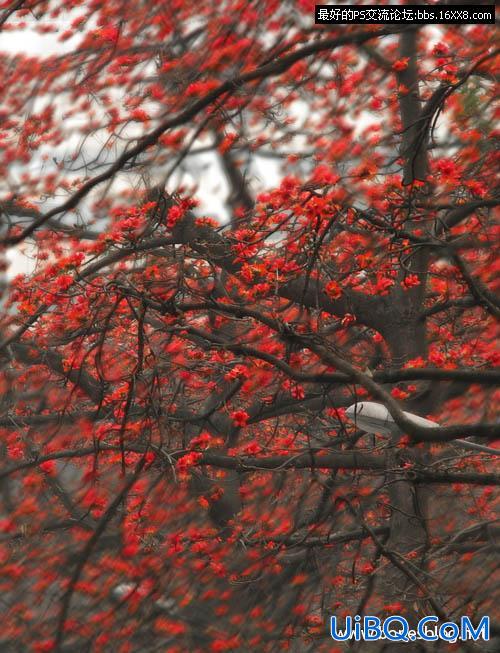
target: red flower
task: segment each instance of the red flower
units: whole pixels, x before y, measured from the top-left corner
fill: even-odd
[[[379,276],[376,283],[374,290],[376,295],[384,296],[388,294],[388,289],[394,285],[394,281],[390,278]]]
[[[170,208],[168,212],[167,223],[167,229],[173,229],[178,222],[182,219],[184,212],[179,206],[175,205]]]
[[[406,399],[409,395],[408,393],[398,388],[394,388],[391,390],[391,394],[394,398],[402,400]]]
[[[356,317],[350,313],[346,313],[342,320],[341,321],[342,327],[346,327],[356,322]]]
[[[254,440],[246,445],[245,450],[246,454],[253,455],[257,454],[261,452],[261,446]]]
[[[371,562],[366,562],[368,563],[363,564],[360,569],[361,573],[366,574],[370,574],[374,571],[375,567],[374,566]]]
[[[40,469],[42,469],[45,473],[50,474],[54,474],[56,471],[56,464],[54,460],[48,460],[39,464]]]
[[[133,110],[130,117],[134,120],[136,121],[143,122],[150,120],[150,117],[148,113],[142,109],[138,108]]]
[[[400,602],[393,602],[395,603],[385,604],[383,607],[384,610],[389,613],[394,614],[399,614],[403,608],[403,604]]]
[[[296,399],[300,399],[298,400],[304,399],[305,395],[305,393],[304,389],[301,385],[297,384],[296,384],[291,388],[290,392],[292,396]]]
[[[401,282],[401,286],[406,290],[411,289],[409,288],[414,287],[420,285],[420,281],[419,277],[415,274],[411,274],[406,276],[404,280]]]
[[[405,57],[401,59],[394,62],[392,66],[393,70],[400,72],[408,68],[409,58],[410,57]]]
[[[198,452],[192,452],[181,457],[177,461],[177,467],[180,472],[186,472],[193,466],[197,463],[202,456],[202,454]]]
[[[339,587],[343,585],[345,581],[344,577],[340,575],[336,575],[331,578],[330,583],[333,587]]]
[[[440,56],[448,54],[449,50],[448,46],[445,43],[439,42],[434,47],[432,51],[432,55],[436,56]]]
[[[197,448],[206,449],[209,445],[213,437],[207,432],[202,432],[200,435],[192,439],[189,446],[192,449]]]
[[[34,647],[34,651],[37,653],[47,653],[51,651],[55,650],[55,640],[51,639],[50,640],[46,640],[36,643]]]
[[[248,422],[249,416],[247,412],[243,410],[238,410],[231,413],[231,418],[233,421],[234,425],[238,427],[242,427],[246,426]]]
[[[97,32],[98,36],[103,40],[113,42],[117,39],[119,35],[119,31],[117,27],[113,26],[108,26],[103,28]]]
[[[430,362],[434,365],[438,367],[443,365],[444,364],[446,359],[445,357],[441,352],[434,350],[435,351],[431,351],[428,357]]]
[[[342,294],[342,289],[338,283],[339,282],[337,282],[333,280],[329,282],[328,282],[325,287],[325,291],[331,299],[339,299]]]
[[[63,291],[68,289],[73,283],[73,278],[72,276],[67,274],[63,274],[58,277],[55,282],[56,285],[58,290]]]
[[[216,80],[208,80],[204,81],[199,81],[189,84],[185,91],[185,97],[194,96],[198,96],[203,95],[208,93],[215,88],[219,87],[219,82]]]
[[[122,555],[127,558],[131,558],[135,556],[136,556],[139,551],[139,544],[136,542],[132,542],[132,541],[128,543],[122,548]]]

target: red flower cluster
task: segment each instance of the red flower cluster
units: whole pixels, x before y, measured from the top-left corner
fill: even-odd
[[[231,413],[231,418],[235,426],[240,427],[244,427],[247,425],[249,418],[249,414],[244,410],[236,410]]]

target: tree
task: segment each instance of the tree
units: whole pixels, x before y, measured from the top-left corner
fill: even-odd
[[[498,474],[491,449],[498,440],[498,267],[495,174],[497,161],[494,86],[498,54],[491,25],[313,26],[313,2],[154,2],[150,1],[3,2],[2,30],[23,34],[23,22],[60,44],[47,57],[2,53],[1,210],[3,247],[34,253],[33,274],[12,278],[5,293],[1,338],[1,587],[3,608],[2,651],[169,651],[334,651],[328,628],[329,616],[405,614],[412,625],[425,613],[447,620],[490,615],[495,635],[495,542]],[[345,408],[367,399],[384,405],[398,429],[372,434],[356,428]],[[199,200],[200,162],[205,155],[215,162],[211,174],[228,186],[225,215],[209,214]],[[372,650],[431,650],[426,643],[377,643]],[[258,185],[272,167],[281,175],[276,187]],[[408,411],[441,424],[437,427],[410,417]]]

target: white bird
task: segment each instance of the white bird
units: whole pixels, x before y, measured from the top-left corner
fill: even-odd
[[[350,405],[346,410],[347,416],[361,429],[369,433],[383,433],[389,435],[394,435],[401,434],[401,430],[394,420],[389,411],[383,404],[374,402],[360,402]],[[439,425],[432,421],[410,413],[403,411],[403,414],[417,425],[425,427],[438,427]]]
[[[346,414],[350,420],[354,422],[358,428],[369,433],[380,433],[388,435],[401,435],[404,433],[395,422],[389,411],[383,404],[375,402],[364,401],[353,404],[346,409]],[[464,440],[458,439],[454,441],[464,448],[480,451],[496,455],[500,455],[500,450]],[[412,421],[415,425],[430,428],[435,428],[441,426],[437,423],[414,414],[402,411],[406,418]]]

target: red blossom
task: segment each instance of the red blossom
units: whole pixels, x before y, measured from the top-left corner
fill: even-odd
[[[402,400],[406,399],[409,395],[409,393],[399,388],[393,388],[391,391],[392,396],[397,399]]]
[[[39,465],[40,469],[47,474],[52,475],[54,475],[56,471],[56,462],[53,460],[48,460],[41,462]]]
[[[177,461],[177,467],[180,472],[188,472],[192,467],[196,465],[198,461],[202,458],[202,454],[198,452],[191,452],[180,457]]]
[[[168,211],[167,223],[166,224],[168,229],[173,229],[178,222],[183,218],[184,212],[180,206],[174,205]]]
[[[133,120],[141,122],[145,122],[151,119],[147,112],[142,109],[138,108],[136,108],[131,112],[130,117]]]
[[[342,289],[338,282],[333,280],[328,282],[325,286],[325,290],[328,295],[333,299],[339,299],[342,294]]]
[[[405,276],[404,280],[401,282],[401,286],[406,290],[420,285],[420,280],[417,274],[410,274]]]
[[[393,70],[400,72],[407,69],[409,64],[409,57],[404,57],[394,62],[392,65]]]
[[[394,280],[383,276],[378,276],[374,289],[375,293],[381,296],[384,296],[388,294],[389,290],[394,284]]]
[[[244,410],[238,410],[231,412],[231,415],[230,415],[234,425],[238,427],[244,427],[247,425],[250,415]]]

